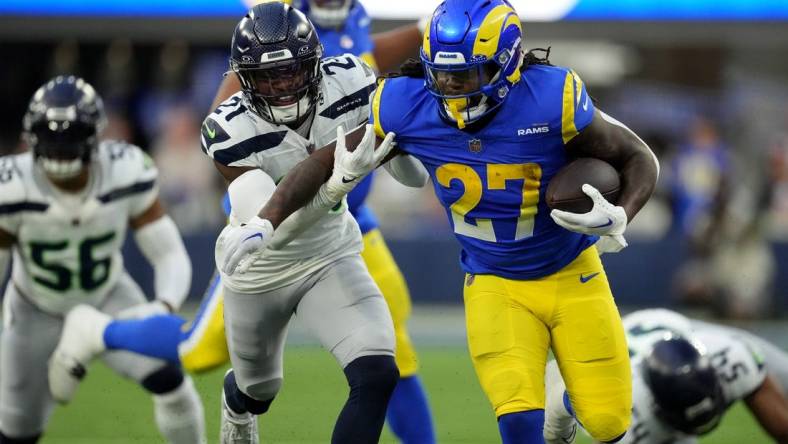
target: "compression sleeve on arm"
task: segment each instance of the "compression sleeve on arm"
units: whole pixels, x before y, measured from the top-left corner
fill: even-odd
[[[231,183],[228,189],[232,210],[231,217],[231,223],[244,223],[256,216],[274,193],[276,186],[272,178],[261,170],[255,169],[243,173]],[[306,205],[288,217],[275,231],[270,247],[272,249],[281,249],[312,225],[338,203],[341,198],[337,199],[335,192],[330,190],[328,185],[324,184],[313,199]]]
[[[154,269],[155,279],[154,287],[156,299],[167,303],[173,310],[177,310],[182,304],[186,298],[191,284],[192,265],[177,227],[171,218],[166,215],[135,230],[135,240],[141,251]]]
[[[383,165],[383,166],[393,178],[403,185],[410,187],[420,188],[424,186],[427,182],[429,175],[426,169],[420,161],[409,155],[405,154],[395,156],[388,162]]]

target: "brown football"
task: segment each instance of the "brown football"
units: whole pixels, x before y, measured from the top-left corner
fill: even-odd
[[[620,189],[620,179],[618,173],[613,166],[602,160],[591,158],[579,158],[560,169],[550,181],[545,194],[546,204],[552,209],[558,209],[575,213],[584,213],[590,211],[593,206],[593,201],[582,190],[582,185],[587,183],[597,188],[607,200],[613,203],[617,203]]]

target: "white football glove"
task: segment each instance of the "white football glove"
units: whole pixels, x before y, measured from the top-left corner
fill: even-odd
[[[231,275],[237,272],[241,274],[245,272],[267,247],[273,237],[274,229],[270,221],[255,216],[248,223],[229,227],[220,235],[218,242],[223,242],[224,260],[221,269],[226,275]]]
[[[382,143],[375,149],[376,137],[373,125],[367,124],[362,140],[353,152],[349,152],[346,147],[345,131],[342,126],[337,126],[337,134],[333,172],[326,184],[330,196],[337,201],[352,190],[360,180],[376,168],[395,146],[394,139],[395,134],[391,132],[387,133]]]
[[[550,214],[555,223],[568,230],[584,234],[601,236],[598,248],[601,253],[608,252],[616,252],[626,247],[627,243],[623,236],[627,223],[627,216],[623,207],[614,205],[606,200],[602,194],[594,187],[588,184],[584,184],[581,190],[593,200],[593,206],[591,211],[582,214],[553,209]]]
[[[117,313],[116,318],[119,319],[140,319],[155,315],[163,315],[172,313],[172,311],[168,304],[160,300],[155,300],[132,306]]]

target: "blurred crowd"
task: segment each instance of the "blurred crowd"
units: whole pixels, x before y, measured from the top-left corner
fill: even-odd
[[[773,245],[788,241],[788,129],[788,90],[785,79],[749,77],[730,67],[715,80],[700,87],[692,76],[649,76],[651,62],[642,60],[616,83],[595,85],[593,71],[585,79],[600,107],[632,127],[656,151],[662,165],[658,193],[628,229],[632,245],[677,238],[680,251],[665,251],[665,260],[682,260],[671,285],[675,303],[711,307],[720,314],[742,318],[772,314],[781,289],[775,288],[775,278],[781,270]],[[94,83],[104,98],[111,119],[105,137],[129,140],[151,153],[161,172],[161,194],[171,214],[185,236],[217,230],[225,221],[219,205],[224,185],[199,147],[200,127],[227,66],[226,51],[222,47],[195,46],[179,40],[155,45],[138,45],[123,39],[104,44],[83,45],[75,41],[10,46],[9,50],[18,62],[14,70],[0,69],[0,94],[7,99],[0,126],[0,151],[7,153],[22,149],[18,137],[22,115],[30,93],[44,80],[55,74],[76,73]],[[443,211],[431,197],[432,189],[405,189],[380,172],[370,201],[389,239],[431,239],[451,236]],[[34,69],[41,62],[24,56],[31,51],[47,54],[48,70]],[[554,62],[572,64],[557,54]]]

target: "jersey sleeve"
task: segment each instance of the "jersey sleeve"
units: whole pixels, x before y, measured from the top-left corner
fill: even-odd
[[[286,131],[275,131],[259,134],[246,114],[247,109],[238,93],[218,106],[215,111],[205,118],[201,127],[201,148],[210,158],[225,166],[234,167],[257,167],[259,163],[256,154],[279,145],[286,135]]]
[[[395,111],[396,103],[392,93],[396,86],[396,77],[379,81],[375,90],[370,99],[371,105],[370,110],[369,123],[373,125],[376,135],[383,139],[387,133],[392,131],[397,132],[396,109]]]
[[[754,344],[740,336],[728,336],[724,338],[717,336],[713,338],[706,334],[701,335],[701,342],[708,344],[711,362],[718,374],[726,399],[731,403],[744,398],[756,391],[762,384],[766,376],[766,364],[761,350]]]
[[[343,121],[349,130],[367,122],[370,110],[370,104],[371,94],[376,84],[376,75],[372,68],[361,59],[353,54],[347,53],[340,56],[323,59],[321,68],[323,72],[325,88],[324,95],[327,105],[321,109],[319,115],[324,118]]]
[[[592,121],[595,107],[590,97],[580,76],[572,70],[567,70],[564,78],[562,94],[561,121],[561,132],[564,144],[570,141]]]
[[[26,194],[23,181],[14,160],[14,156],[0,157],[0,229],[10,234],[14,235],[18,232],[21,221],[21,214],[28,206],[37,204],[26,200]]]
[[[128,182],[117,190],[127,190],[130,196],[129,207],[129,213],[132,218],[140,215],[148,209],[155,201],[158,197],[158,170],[150,156],[137,146],[129,145],[126,148],[128,159],[125,163],[129,164],[125,168],[129,175]]]

